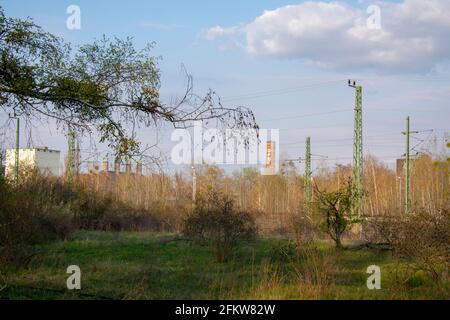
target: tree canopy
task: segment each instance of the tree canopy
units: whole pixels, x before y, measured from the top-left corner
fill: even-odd
[[[136,130],[142,126],[151,126],[163,121],[171,123],[175,127],[188,127],[194,120],[217,121],[217,125],[235,128],[258,128],[252,111],[244,107],[224,107],[216,93],[210,89],[204,97],[194,94],[192,77],[186,73],[187,83],[185,91],[175,103],[166,104],[160,98],[160,71],[158,67],[158,59],[152,55],[153,43],[140,50],[136,49],[131,38],[121,39],[104,37],[91,43],[75,48],[35,24],[30,18],[25,20],[7,17],[0,6],[0,107],[3,111],[30,118],[49,117],[69,126],[72,130],[95,131],[99,134],[101,142],[107,142],[115,151],[117,156],[138,154],[141,150],[140,142],[136,137]]]

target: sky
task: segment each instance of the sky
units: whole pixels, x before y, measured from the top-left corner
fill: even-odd
[[[401,132],[405,130],[405,118],[410,115],[412,130],[422,131],[413,137],[413,145],[420,144],[416,150],[433,145],[432,151],[442,152],[450,127],[450,0],[350,1],[292,1],[270,0],[185,1],[101,0],[96,1],[2,0],[2,5],[7,16],[24,18],[31,17],[39,25],[76,46],[98,39],[103,36],[133,37],[137,48],[142,48],[148,43],[155,42],[154,54],[161,57],[161,98],[167,101],[183,93],[184,80],[181,65],[193,75],[195,92],[202,95],[211,87],[222,97],[225,106],[247,106],[253,110],[261,127],[280,130],[280,154],[285,158],[304,157],[305,137],[311,136],[313,154],[327,156],[329,164],[351,162],[352,153],[354,90],[347,86],[347,79],[356,79],[363,88],[363,122],[364,154],[378,157],[392,167],[395,160],[405,153],[405,139]],[[31,128],[31,132],[22,128],[22,148],[28,144],[43,145],[67,152],[67,139],[55,125]],[[166,126],[157,132],[154,128],[142,129],[140,135],[145,143],[151,144],[157,140],[164,154],[169,154],[173,144],[170,140],[171,129]],[[94,148],[88,139],[83,139],[82,144],[86,159],[100,159],[108,151],[105,146],[97,144]],[[71,4],[80,7],[81,29],[67,29],[66,21],[70,15],[66,10]],[[2,132],[4,147],[12,147],[13,125],[6,132]],[[432,137],[437,137],[434,145],[429,142]],[[4,121],[6,116],[0,114],[0,120]],[[169,161],[167,168],[174,167]]]

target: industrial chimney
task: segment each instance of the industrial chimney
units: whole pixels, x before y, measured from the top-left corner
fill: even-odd
[[[108,155],[106,155],[103,160],[102,165],[102,171],[107,173],[109,170],[109,166]]]
[[[142,176],[142,162],[140,161],[138,161],[136,165],[136,175]]]
[[[126,169],[125,167],[126,174],[131,174],[131,161],[128,159],[126,163]]]
[[[120,159],[116,159],[114,165],[114,171],[116,174],[120,174],[120,171],[121,163]]]

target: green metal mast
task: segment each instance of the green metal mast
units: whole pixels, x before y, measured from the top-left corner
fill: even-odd
[[[311,210],[312,199],[312,195],[311,174],[312,174],[311,169],[311,149],[310,145],[311,141],[310,137],[307,137],[306,140],[305,166],[304,183],[304,206],[305,212],[306,214],[310,214]]]
[[[409,213],[410,203],[410,151],[410,117],[408,116],[406,120],[407,124],[406,125],[406,133],[405,131],[406,139],[406,154],[405,173],[405,213]]]
[[[15,154],[15,171],[14,175],[15,177],[15,181],[17,184],[19,177],[19,148],[20,124],[20,120],[18,116],[16,116],[16,135]]]
[[[410,118],[409,115],[406,119],[406,132],[402,132],[404,133],[406,137],[406,144],[405,165],[405,212],[406,214],[410,212],[411,202],[411,198],[410,191],[411,187],[410,174],[411,169],[410,168],[410,134],[413,133],[420,133],[417,131],[410,131]]]
[[[75,131],[70,128],[69,127],[68,146],[67,166],[66,171],[67,181],[70,186],[73,182],[74,171],[75,163],[74,159],[75,157]]]
[[[349,80],[349,86],[355,88],[356,94],[355,109],[354,132],[353,161],[353,170],[352,185],[353,199],[352,214],[356,215],[359,219],[361,217],[363,209],[363,151],[362,128],[362,86],[356,85],[356,82]]]

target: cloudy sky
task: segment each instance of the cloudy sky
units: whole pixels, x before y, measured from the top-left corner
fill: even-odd
[[[180,67],[182,63],[194,77],[196,93],[202,93],[211,88],[218,92],[227,106],[242,105],[252,108],[263,128],[280,128],[280,152],[287,157],[303,157],[305,136],[311,136],[313,153],[327,156],[342,163],[351,162],[352,151],[354,91],[346,86],[346,78],[356,79],[364,88],[363,111],[365,153],[374,155],[390,164],[404,153],[404,137],[400,134],[404,129],[406,116],[411,115],[412,129],[422,131],[413,141],[419,143],[418,150],[428,144],[431,136],[437,136],[436,147],[441,152],[450,124],[450,0],[349,1],[285,1],[279,0],[229,1],[177,1],[173,0],[159,1],[47,1],[3,0],[2,4],[8,16],[31,17],[44,28],[75,44],[89,42],[104,35],[133,36],[138,47],[143,47],[146,43],[156,41],[155,55],[161,56],[162,97],[168,100],[182,93],[184,80]],[[23,134],[31,137],[33,143],[67,151],[66,140],[53,126],[33,129]],[[158,139],[163,150],[170,151],[170,128],[162,128],[157,135],[153,129],[142,130],[141,134],[149,144]],[[73,4],[81,8],[81,30],[70,30],[66,27],[67,7]],[[4,143],[7,148],[13,143],[8,137]],[[98,152],[107,152],[105,147],[98,145]],[[88,141],[83,141],[83,148],[90,149]],[[24,147],[28,138],[21,140]]]

